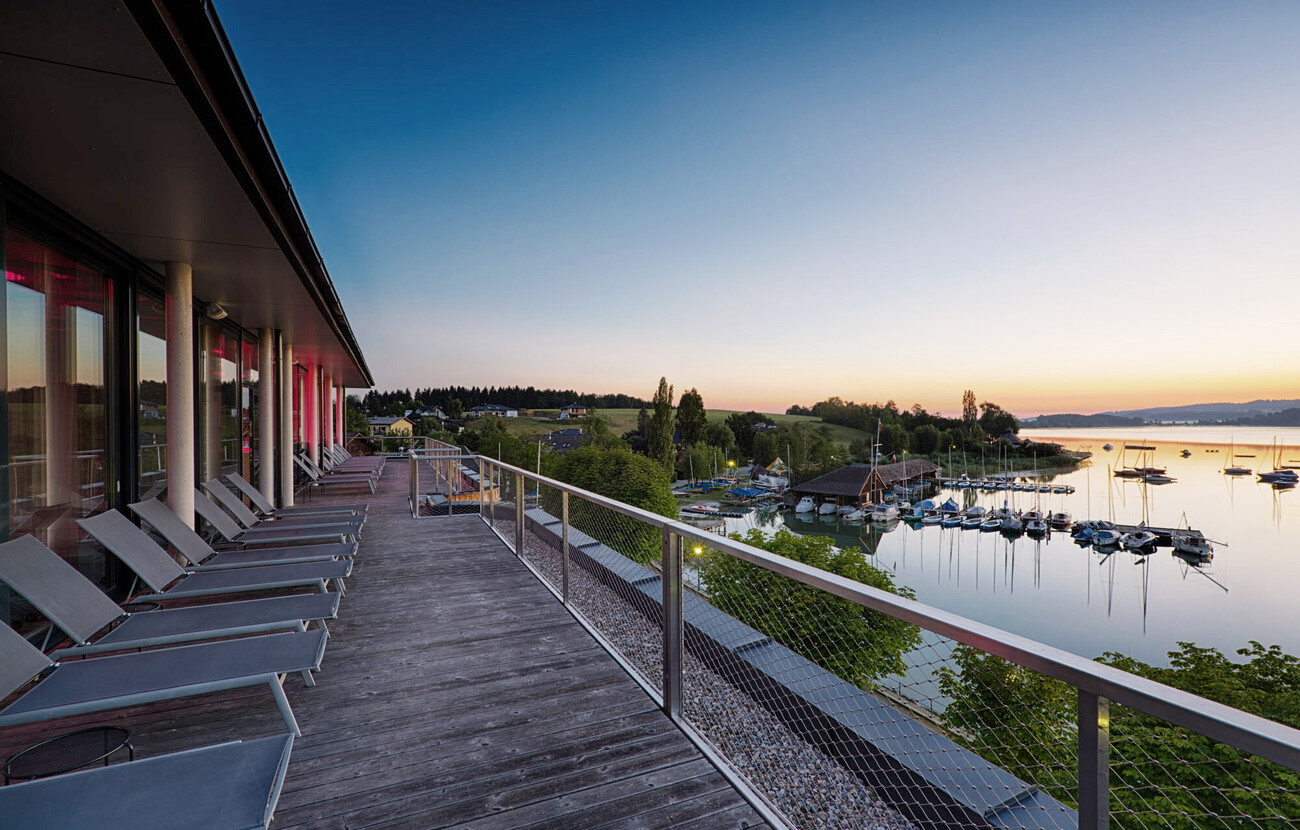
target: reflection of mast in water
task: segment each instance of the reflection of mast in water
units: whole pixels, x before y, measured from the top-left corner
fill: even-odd
[[[1147,633],[1148,596],[1149,590],[1149,566],[1151,557],[1138,555],[1136,564],[1142,567],[1142,612],[1143,634]]]
[[[1042,538],[1034,539],[1033,581],[1035,588],[1041,588],[1041,560]]]

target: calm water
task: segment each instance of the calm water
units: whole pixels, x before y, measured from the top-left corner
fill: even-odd
[[[1185,516],[1190,524],[1217,542],[1212,562],[1195,568],[1163,547],[1147,557],[1120,551],[1108,555],[1076,545],[1066,532],[1041,540],[968,530],[900,525],[890,531],[789,513],[728,520],[729,530],[787,525],[794,531],[834,536],[841,545],[858,545],[902,584],[912,587],[920,601],[1089,657],[1114,650],[1160,665],[1181,640],[1218,648],[1229,655],[1252,638],[1300,655],[1300,604],[1295,599],[1300,578],[1300,491],[1277,491],[1252,476],[1237,478],[1222,475],[1230,439],[1235,439],[1238,463],[1255,471],[1271,468],[1269,446],[1275,435],[1284,447],[1283,462],[1300,463],[1300,429],[1170,427],[1122,430],[1027,430],[1022,435],[1094,452],[1090,465],[1043,480],[1075,485],[1074,495],[942,490],[936,500],[953,496],[960,504],[996,507],[1006,499],[1019,509],[1066,510],[1074,516],[1173,527]],[[1157,486],[1110,477],[1125,443],[1157,446],[1154,463],[1166,467],[1176,483]],[[1135,452],[1128,453],[1127,465],[1138,464]],[[1108,441],[1116,448],[1110,453],[1101,449]]]

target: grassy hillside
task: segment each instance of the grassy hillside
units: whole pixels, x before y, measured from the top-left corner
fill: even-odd
[[[504,420],[508,431],[514,434],[528,435],[545,433],[571,426],[573,422],[554,420],[558,415],[558,410],[537,410],[533,412],[537,417],[523,417]],[[595,412],[610,424],[611,431],[618,436],[635,429],[638,409],[600,409]],[[859,438],[869,438],[866,432],[838,425],[831,425],[835,441],[845,444]],[[819,426],[822,422],[819,417],[765,413],[778,424],[791,424],[803,422]],[[711,422],[724,420],[735,411],[712,409],[705,411]],[[470,420],[467,424],[468,428],[475,429],[482,421]]]

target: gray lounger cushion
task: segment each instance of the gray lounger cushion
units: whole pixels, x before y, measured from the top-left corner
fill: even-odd
[[[270,686],[290,730],[298,731],[276,675],[294,672],[306,673],[319,669],[328,634],[323,630],[279,633],[92,658],[54,664],[7,625],[0,625],[0,699],[21,687],[36,673],[14,668],[17,664],[38,660],[55,667],[23,695],[0,712],[0,725],[16,724],[105,710],[266,683]]]
[[[357,547],[355,542],[335,542],[323,544],[241,550],[218,553],[159,500],[152,499],[128,505],[135,514],[148,523],[191,563],[222,567],[244,567],[260,565],[320,561],[355,555]]]
[[[227,481],[249,499],[255,510],[266,516],[300,516],[367,514],[369,505],[364,503],[341,505],[300,505],[280,508],[276,508],[254,487],[245,479],[237,474],[226,474]]]
[[[76,520],[77,524],[123,562],[147,585],[156,592],[148,598],[202,596],[216,594],[311,586],[324,593],[328,579],[340,580],[351,574],[351,558],[317,562],[197,571],[185,571],[150,537],[114,509],[91,518]]]
[[[251,510],[233,493],[216,479],[211,479],[202,485],[208,496],[232,515],[245,529],[261,528],[273,528],[277,530],[307,528],[325,528],[332,530],[344,525],[357,525],[359,529],[364,526],[366,517],[360,514],[342,515],[286,517],[264,520],[260,518]]]
[[[75,649],[81,653],[168,644],[235,635],[301,628],[309,621],[319,621],[336,616],[339,598],[337,594],[305,594],[131,614],[124,612],[83,575],[31,535],[0,544],[0,581],[22,596],[58,628],[83,648],[94,639],[93,647]],[[101,636],[95,636],[114,623],[118,624]]]
[[[127,830],[169,830],[180,826],[193,830],[251,830],[268,827],[282,786],[292,745],[292,734],[221,744],[102,767],[0,788],[0,815],[4,816],[6,827],[52,830]]]
[[[344,542],[347,536],[360,532],[360,524],[342,524],[325,529],[306,528],[277,530],[271,528],[246,531],[227,513],[195,488],[195,512],[210,524],[227,541],[245,543],[259,543],[269,545],[281,545],[302,542]]]

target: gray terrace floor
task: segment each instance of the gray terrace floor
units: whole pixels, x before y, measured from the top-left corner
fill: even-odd
[[[285,685],[304,735],[296,742],[273,828],[436,828],[628,827],[737,828],[767,825],[476,516],[415,520],[408,515],[405,468],[395,460],[386,469],[377,495],[341,492],[316,501],[369,502],[370,510],[352,577],[315,687],[306,687],[294,676]],[[225,694],[0,731],[0,758],[31,742],[92,723],[122,723],[134,729],[138,757],[235,737],[252,737],[277,731],[279,721],[268,693],[262,690]]]

